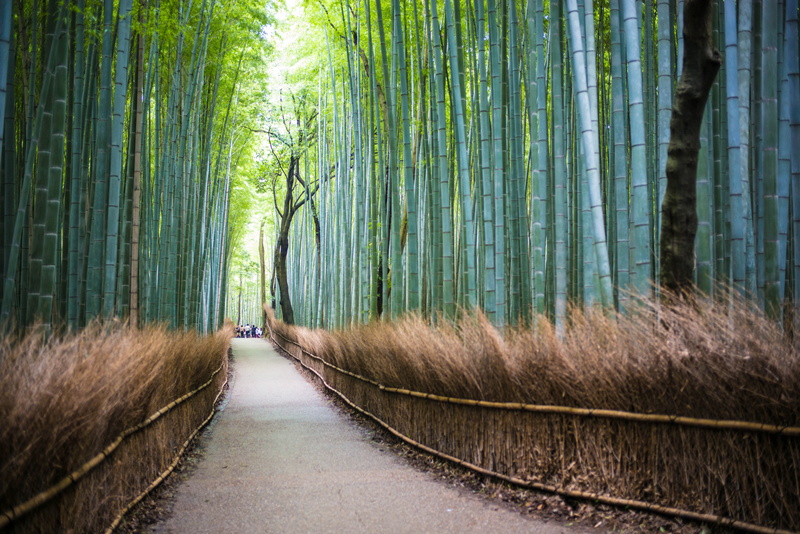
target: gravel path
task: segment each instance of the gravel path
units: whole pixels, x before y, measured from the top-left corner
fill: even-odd
[[[297,372],[292,363],[277,354],[266,340],[256,339],[234,339],[235,379],[229,402],[218,417],[204,453],[194,473],[178,488],[172,516],[151,528],[154,533],[409,533],[451,533],[520,532],[550,534],[575,532],[579,529],[530,519],[462,489],[448,486],[429,474],[419,472],[391,454],[370,443],[367,434],[330,406],[323,396]]]

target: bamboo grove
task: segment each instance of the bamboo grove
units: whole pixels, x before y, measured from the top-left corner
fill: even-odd
[[[304,4],[325,31],[328,57],[320,69],[316,141],[304,148],[306,182],[319,187],[314,206],[298,215],[287,251],[289,285],[297,323],[333,327],[415,311],[431,316],[452,316],[460,308],[481,307],[496,326],[528,321],[544,313],[563,329],[570,306],[603,306],[625,311],[639,295],[654,296],[659,270],[660,209],[665,190],[670,114],[683,57],[683,1],[655,0],[363,0]],[[703,117],[697,184],[696,286],[709,296],[725,285],[752,297],[779,319],[800,300],[800,83],[797,0],[721,0],[714,3],[713,37],[723,60]]]
[[[163,322],[175,327],[214,331],[222,322],[227,261],[231,232],[227,231],[231,175],[243,142],[237,106],[240,75],[253,58],[245,51],[258,46],[258,27],[267,21],[262,12],[237,3],[218,4],[212,1],[154,0],[134,3],[130,0],[29,0],[0,2],[0,110],[4,110],[4,123],[0,130],[2,218],[2,322],[7,326],[41,322],[48,328],[79,328],[95,318],[128,317],[132,323]]]

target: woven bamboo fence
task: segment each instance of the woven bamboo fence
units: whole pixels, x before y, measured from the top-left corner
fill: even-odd
[[[320,378],[324,385],[353,407],[412,445],[478,472],[529,488],[610,505],[634,508],[753,532],[780,533],[800,531],[800,427],[606,410],[459,399],[389,387],[331,364],[302,347],[293,330],[278,322],[269,325],[272,341]]]
[[[215,406],[227,383],[227,357],[202,385],[164,406],[136,425],[123,431],[104,448],[81,466],[50,487],[6,510],[0,510],[0,531],[4,533],[57,532],[89,533],[94,532],[111,532],[124,520],[124,515],[173,471],[186,448],[197,434],[211,419],[215,412]]]

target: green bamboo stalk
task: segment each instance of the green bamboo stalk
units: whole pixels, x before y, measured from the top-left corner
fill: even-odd
[[[649,156],[647,160],[648,192],[648,211],[650,222],[651,241],[653,250],[659,250],[660,236],[660,206],[658,202],[660,191],[658,157],[659,152],[658,131],[658,105],[656,96],[657,88],[658,67],[656,60],[657,30],[655,26],[654,3],[658,0],[646,0],[643,10],[637,10],[638,27],[640,31],[643,64],[642,75],[644,103],[643,111],[645,123],[645,134],[646,152]],[[659,272],[658,267],[659,254],[651,254],[651,268],[654,273]],[[662,183],[666,187],[666,180]]]
[[[0,257],[0,276],[5,276],[13,235],[16,188],[15,178],[16,174],[16,142],[4,143],[0,152],[2,159],[2,180],[0,194],[3,210],[3,215],[0,219],[2,246],[2,251]],[[3,115],[2,135],[4,139],[14,139],[15,133],[15,100],[16,86],[13,74],[16,61],[15,47],[9,46],[7,58],[6,83],[2,88],[5,101],[2,111]],[[10,31],[10,23],[11,11],[8,15],[10,45],[14,43],[14,33]],[[2,301],[4,284],[0,288],[0,301]],[[12,3],[4,4],[4,9],[11,9]]]
[[[530,310],[531,299],[529,284],[530,271],[528,241],[529,242],[526,203],[526,186],[524,138],[522,95],[522,76],[520,62],[519,27],[515,2],[509,1],[507,5],[508,21],[507,45],[508,49],[508,90],[509,94],[507,114],[508,142],[508,162],[510,202],[509,210],[510,216],[509,224],[510,230],[509,242],[510,248],[509,274],[510,286],[509,318],[515,322],[525,318]]]
[[[565,138],[564,134],[565,122],[564,118],[563,71],[560,1],[550,0],[550,26],[552,93],[552,136],[554,195],[554,242],[555,254],[554,277],[555,300],[554,305],[554,320],[557,334],[563,337],[566,327],[567,299],[567,212],[566,183],[567,179],[564,142]]]
[[[429,105],[428,91],[426,85],[428,77],[428,62],[427,47],[423,47],[424,32],[420,28],[420,24],[414,24],[415,50],[417,61],[416,79],[417,95],[416,102],[417,110],[415,123],[417,129],[414,149],[413,149],[415,185],[415,212],[417,234],[416,241],[418,259],[416,263],[418,288],[419,296],[418,306],[424,316],[426,310],[424,305],[425,295],[424,256],[425,248],[424,239],[426,214],[427,208],[426,203],[427,195],[425,190],[427,183],[424,174],[428,169],[427,161],[424,148],[428,127],[426,116]],[[413,2],[413,20],[420,20],[418,3]],[[409,253],[413,244],[409,234]]]
[[[740,115],[738,73],[738,46],[735,2],[728,0],[724,3],[725,35],[726,44],[724,66],[726,73],[727,97],[728,171],[729,177],[731,229],[730,233],[731,253],[731,285],[743,294],[745,290],[745,276],[746,250],[744,238],[746,219],[743,206],[743,187],[741,161],[740,132]]]
[[[764,91],[762,73],[763,57],[761,53],[762,47],[762,10],[756,2],[753,9],[752,34],[752,70],[750,124],[750,158],[751,193],[754,242],[755,268],[755,292],[759,304],[763,309],[765,302],[765,233],[764,220],[765,200],[763,160],[764,139],[761,131],[763,127],[762,117],[764,112],[762,101]]]
[[[535,56],[535,60],[529,59],[528,66],[529,87],[528,99],[531,145],[531,154],[535,156],[535,164],[531,165],[531,218],[532,224],[531,239],[533,280],[532,278],[533,307],[535,314],[545,314],[546,273],[547,199],[548,201],[547,182],[548,173],[546,93],[544,35],[544,2],[539,0],[533,5],[533,0],[529,0],[527,13],[529,37],[529,56]]]
[[[456,55],[457,48],[453,11],[450,0],[445,0],[445,7],[451,78],[450,82],[453,93],[454,114],[458,168],[458,181],[461,201],[460,206],[466,251],[466,287],[462,288],[462,292],[465,297],[465,306],[469,309],[474,308],[477,304],[476,273],[475,261],[476,255],[475,237],[470,180],[470,172],[468,166],[467,141],[464,104],[465,96],[462,86],[462,75]],[[432,11],[436,11],[436,0],[432,0]]]
[[[611,41],[610,45],[612,105],[613,150],[611,155],[614,182],[615,240],[614,269],[616,285],[620,290],[618,294],[618,308],[623,312],[627,307],[630,284],[630,262],[631,256],[629,236],[630,225],[629,216],[629,202],[630,198],[628,173],[627,142],[628,123],[625,116],[624,81],[622,62],[622,54],[619,0],[610,0],[610,25]]]
[[[790,202],[789,197],[791,189],[792,174],[791,163],[792,156],[791,151],[793,145],[791,126],[791,101],[793,95],[795,101],[800,101],[800,96],[790,94],[790,61],[796,61],[796,56],[793,52],[799,49],[790,42],[791,31],[788,11],[785,17],[780,17],[780,26],[783,30],[779,36],[779,65],[780,77],[778,111],[778,163],[777,174],[779,251],[778,262],[780,271],[779,292],[779,301],[783,307],[787,291],[787,266],[788,248],[790,244],[789,236]],[[797,17],[797,9],[795,5],[794,17]],[[790,59],[790,55],[795,57]]]
[[[390,223],[389,254],[391,266],[391,286],[393,290],[389,296],[391,300],[389,304],[389,317],[397,317],[401,312],[403,300],[402,257],[400,238],[401,234],[400,197],[399,181],[398,177],[396,117],[395,105],[397,101],[395,84],[390,82],[388,55],[386,51],[386,41],[380,0],[376,0],[377,23],[383,70],[384,80],[388,87],[386,94],[387,110],[388,170],[387,180],[389,189],[388,199],[391,205],[391,219]]]
[[[68,26],[63,32],[54,35],[54,50],[59,54],[52,90],[52,108],[50,164],[47,179],[45,223],[44,227],[41,278],[39,282],[39,308],[36,315],[42,318],[44,327],[48,330],[52,328],[54,320],[53,314],[56,295],[56,285],[60,263],[59,254],[59,238],[62,232],[61,215],[62,186],[65,167],[68,84],[68,59],[67,54]],[[68,17],[65,9],[58,13],[58,17]]]
[[[405,40],[403,34],[399,0],[392,0],[392,4],[395,45],[397,50],[401,93],[401,125],[403,136],[404,181],[406,194],[407,245],[408,249],[407,257],[409,277],[406,281],[408,289],[408,301],[406,309],[411,310],[418,310],[420,301],[419,290],[419,268],[417,234],[417,218],[414,164],[412,157],[409,91]]]
[[[666,171],[667,151],[670,134],[669,126],[672,109],[673,93],[673,66],[672,62],[673,34],[673,21],[671,15],[669,0],[658,0],[657,7],[658,40],[657,51],[658,62],[657,73],[658,78],[657,83],[658,92],[657,103],[657,152],[658,156],[657,175],[657,195],[656,202],[657,216],[655,220],[654,228],[661,229],[661,209],[666,188]],[[659,246],[657,240],[655,246]]]
[[[82,219],[81,199],[85,181],[81,179],[83,175],[82,146],[84,139],[83,125],[85,121],[86,107],[84,101],[84,60],[85,45],[84,0],[79,0],[76,7],[75,20],[74,80],[73,87],[72,119],[70,141],[71,145],[69,218],[67,271],[67,311],[66,315],[67,325],[71,328],[76,328],[78,324],[80,289],[79,279],[80,267],[79,251],[82,251],[81,241]]]
[[[83,114],[81,122],[82,138],[76,149],[80,151],[80,156],[73,161],[73,166],[80,185],[79,189],[78,208],[81,212],[78,217],[77,292],[77,319],[79,325],[86,324],[86,317],[89,253],[91,230],[91,202],[95,185],[92,179],[92,158],[88,157],[92,152],[96,135],[95,131],[97,111],[97,87],[100,74],[97,68],[100,51],[99,43],[92,39],[87,39],[86,59],[84,63],[84,82],[82,90]],[[86,36],[91,35],[87,29]]]
[[[433,41],[429,25],[428,54],[433,59],[434,73],[429,78],[429,93],[433,102],[429,109],[429,140],[428,144],[429,176],[429,234],[431,235],[429,252],[430,264],[429,268],[430,302],[428,307],[430,316],[435,318],[435,314],[443,312],[445,299],[444,268],[444,254],[445,246],[452,251],[452,238],[450,232],[445,233],[445,224],[450,228],[449,218],[443,223],[441,175],[442,171],[440,164],[441,160],[438,156],[439,145],[438,95],[436,71],[436,61],[433,50]],[[426,18],[430,20],[429,4],[426,4]]]
[[[110,168],[108,187],[107,216],[105,242],[103,290],[103,315],[107,317],[114,315],[116,307],[120,209],[121,191],[123,124],[127,99],[128,69],[130,61],[130,42],[132,7],[132,0],[120,0],[117,31],[117,42],[113,105],[111,121]]]
[[[494,210],[495,289],[495,324],[500,327],[507,323],[507,307],[505,267],[506,261],[506,226],[505,222],[506,214],[505,198],[506,192],[506,176],[504,171],[503,98],[501,47],[500,37],[498,33],[499,23],[497,19],[497,8],[494,0],[487,0],[488,27],[490,52],[492,140],[493,151],[492,170]]]
[[[497,310],[496,304],[497,298],[496,288],[494,210],[491,164],[491,137],[488,96],[489,92],[487,75],[485,42],[484,38],[477,38],[477,59],[479,84],[478,97],[478,105],[480,148],[479,155],[480,181],[482,188],[482,203],[483,243],[482,252],[484,267],[484,309],[490,321],[495,322]],[[484,15],[483,0],[475,0],[476,35],[483,36],[486,32],[486,23]]]
[[[32,324],[37,321],[41,321],[47,329],[51,321],[49,310],[46,317],[42,315],[41,302],[41,281],[43,277],[46,231],[45,226],[49,223],[48,208],[50,181],[51,153],[56,141],[51,134],[55,128],[53,118],[55,100],[54,87],[59,85],[56,73],[54,73],[54,84],[38,105],[44,109],[37,158],[37,166],[35,176],[33,202],[31,206],[32,214],[30,247],[29,254],[29,273],[31,284],[27,294],[27,324]],[[57,53],[55,47],[61,36],[51,33],[54,28],[52,20],[45,20],[47,27],[45,38],[46,48],[52,53]],[[56,70],[61,68],[65,59],[62,54],[58,54]],[[57,225],[58,212],[52,214]]]
[[[800,26],[798,14],[798,0],[787,0],[786,7],[786,27],[785,44],[788,78],[787,94],[796,96],[790,102],[791,154],[791,170],[792,206],[793,219],[792,224],[793,240],[791,244],[793,252],[793,272],[794,292],[793,297],[795,310],[800,302],[800,156],[800,103],[796,95],[800,94],[800,55],[790,53],[791,50],[797,50],[800,45]],[[795,332],[800,324],[800,315],[795,311]]]
[[[640,44],[640,33],[637,22],[636,0],[621,0],[624,23],[624,38],[626,46],[627,66],[628,99],[630,118],[631,198],[632,226],[631,247],[632,289],[643,296],[649,294],[652,277],[651,255],[652,251],[649,200],[649,178],[647,170],[644,106]]]
[[[159,34],[156,30],[152,36],[148,53],[148,64],[143,101],[143,111],[145,119],[143,126],[143,158],[153,164],[143,166],[141,180],[144,214],[142,218],[141,236],[142,272],[141,306],[143,322],[155,321],[158,316],[158,303],[155,299],[155,291],[158,286],[157,276],[159,245],[157,224],[161,219],[161,197],[159,193],[163,185],[163,180],[154,179],[161,176],[162,160],[162,144],[157,137],[162,135],[160,106],[150,103],[161,98],[161,77],[159,71]],[[220,146],[220,155],[224,149]],[[223,158],[218,157],[218,162]]]
[[[728,188],[729,180],[723,178],[723,169],[727,170],[727,152],[723,147],[727,146],[725,121],[727,116],[722,109],[726,85],[725,76],[721,76],[714,85],[711,92],[713,133],[712,140],[712,146],[714,157],[713,167],[714,203],[714,236],[715,258],[714,271],[715,279],[726,286],[730,285],[730,250],[728,238],[730,221],[728,204],[730,197]],[[714,42],[724,42],[724,30],[721,26],[723,17],[722,10],[720,5],[719,14],[715,21],[712,36]]]
[[[11,45],[12,37],[12,7],[13,5],[11,1],[5,1],[0,4],[0,109],[4,114],[6,109],[7,87],[9,78],[13,79],[13,62],[14,56]],[[0,154],[3,154],[3,148],[5,128],[0,128]]]
[[[608,258],[600,181],[600,164],[598,160],[597,135],[592,126],[591,112],[586,77],[586,62],[581,41],[580,19],[576,0],[567,0],[567,4],[573,60],[573,71],[575,75],[576,94],[578,99],[578,113],[581,124],[583,147],[592,213],[592,229],[594,236],[594,254],[600,280],[600,295],[603,306],[614,307],[614,295],[611,283],[611,271]]]
[[[713,180],[712,162],[709,157],[710,149],[709,133],[712,129],[710,109],[706,109],[700,135],[700,150],[698,155],[697,174],[697,206],[698,226],[695,246],[696,254],[696,264],[695,283],[702,294],[710,296],[713,294],[714,275],[713,262],[713,222],[712,217],[713,209],[712,178]],[[707,108],[711,106],[709,101]]]
[[[106,228],[108,220],[107,207],[108,203],[109,155],[111,140],[112,84],[114,20],[113,1],[105,0],[103,10],[104,22],[103,26],[102,57],[100,72],[100,91],[97,112],[98,116],[95,126],[93,176],[94,191],[92,201],[89,249],[87,261],[86,312],[87,320],[99,316],[102,310],[103,287],[103,274]]]
[[[738,93],[743,96],[739,99],[739,119],[742,192],[742,210],[744,215],[745,263],[745,290],[748,294],[755,295],[757,289],[755,259],[755,242],[751,188],[751,162],[750,153],[751,149],[750,132],[751,115],[750,110],[751,79],[752,73],[751,64],[752,52],[752,0],[739,0],[738,5],[738,20],[739,24],[737,37],[738,47]]]
[[[380,95],[378,90],[372,34],[370,0],[364,0],[366,19],[369,79],[369,127],[367,132],[368,150],[370,161],[367,180],[370,185],[369,223],[370,241],[370,319],[375,320],[379,318],[382,312],[381,307],[386,301],[384,297],[385,279],[385,264],[382,260],[383,254],[383,225],[379,224],[381,208],[381,182],[377,179],[376,164],[378,169],[382,169],[383,152],[374,148],[382,146],[382,137],[380,124]]]
[[[432,44],[432,57],[434,61],[434,76],[436,105],[434,109],[434,121],[436,132],[434,150],[437,171],[436,175],[439,183],[440,221],[442,238],[440,251],[442,275],[442,311],[446,317],[453,317],[455,313],[454,249],[452,225],[450,172],[448,166],[445,96],[444,79],[443,54],[439,38],[440,30],[437,13],[432,5],[430,15],[431,19],[430,40]]]
[[[777,319],[782,317],[780,277],[780,238],[779,234],[778,138],[778,93],[776,75],[779,71],[777,54],[778,40],[776,29],[779,23],[776,2],[763,2],[761,6],[761,37],[762,41],[761,54],[761,117],[760,134],[763,148],[761,154],[762,159],[764,236],[764,287],[765,309],[769,315]]]
[[[20,186],[19,199],[5,273],[2,306],[0,310],[0,324],[4,328],[10,327],[13,309],[16,295],[17,277],[17,271],[20,261],[20,253],[23,231],[28,212],[28,201],[30,197],[34,158],[37,152],[44,118],[45,106],[39,105],[32,126],[32,136],[26,154],[23,180]],[[39,102],[45,102],[46,98],[54,81],[57,56],[51,49],[44,74],[39,98]],[[64,17],[58,17],[53,35],[59,35],[62,31]]]

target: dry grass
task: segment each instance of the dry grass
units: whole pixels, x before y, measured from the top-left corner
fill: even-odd
[[[173,333],[159,326],[136,330],[115,323],[94,325],[79,333],[47,341],[35,332],[27,334],[23,339],[0,339],[0,512],[19,505],[57,482],[100,452],[123,431],[138,424],[164,406],[206,382],[216,369],[227,364],[227,350],[232,333],[230,325],[211,337],[202,337],[194,333]],[[212,386],[171,412],[146,430],[135,434],[106,461],[81,482],[38,510],[13,523],[10,528],[15,532],[68,530],[94,532],[106,526],[126,502],[137,495],[172,459],[175,450],[207,415],[226,374],[224,368]]]
[[[393,323],[377,322],[338,331],[317,331],[275,323],[284,335],[300,342],[304,348],[335,365],[388,386],[460,398],[605,409],[757,422],[788,426],[800,424],[800,352],[773,322],[740,304],[732,308],[707,305],[700,309],[687,306],[668,309],[646,304],[628,316],[610,316],[595,310],[571,310],[571,320],[563,339],[558,338],[549,320],[539,317],[534,328],[497,331],[480,312],[464,318],[455,326],[447,323],[432,327],[427,320],[411,314]]]
[[[752,311],[744,301],[729,305],[705,303],[664,308],[647,302],[626,316],[610,316],[595,310],[571,310],[570,322],[561,340],[547,320],[539,317],[534,328],[496,331],[480,313],[465,316],[457,325],[430,326],[426,320],[411,315],[393,323],[378,323],[330,332],[289,327],[270,318],[274,328],[332,364],[385,385],[445,396],[501,402],[514,402],[761,423],[782,426],[800,426],[800,351],[775,323]],[[363,407],[414,440],[452,456],[499,473],[564,488],[638,500],[780,528],[800,529],[800,440],[795,437],[592,418],[460,407],[388,394],[326,368],[324,379]]]

